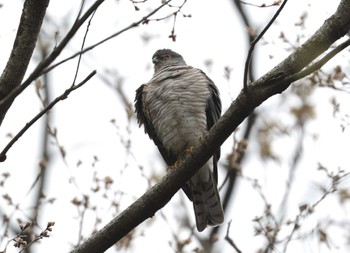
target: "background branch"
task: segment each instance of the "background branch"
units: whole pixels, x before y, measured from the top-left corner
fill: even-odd
[[[237,174],[241,169],[241,165],[245,157],[248,141],[257,118],[258,114],[256,112],[248,116],[246,121],[244,133],[242,142],[240,140],[236,146],[236,140],[234,139],[234,145],[232,149],[232,153],[227,156],[226,177],[223,184],[225,190],[222,199],[222,203],[224,210],[226,210],[233,198],[232,197],[236,184]],[[246,32],[248,47],[255,41],[256,33],[252,30],[257,30],[252,27],[249,17],[244,9],[240,0],[232,0],[239,13],[244,23],[246,28]],[[249,57],[249,66],[245,70],[245,74],[249,76],[250,82],[255,80],[253,68],[254,66],[254,53],[252,50]],[[221,227],[217,226],[212,229],[211,234],[211,239],[216,234]],[[244,150],[240,149],[245,145]]]
[[[0,154],[0,162],[2,162],[6,160],[6,154],[7,152],[13,145],[30,127],[39,119],[50,110],[52,109],[54,105],[58,103],[58,102],[66,99],[71,92],[79,88],[92,78],[96,73],[95,69],[81,82],[79,84],[71,86],[70,88],[66,90],[59,96],[55,99],[46,107],[40,112],[20,130],[6,146],[2,151]]]
[[[9,107],[6,107],[6,104],[10,106],[13,100],[24,90],[36,79],[42,74],[42,70],[49,66],[60,54],[69,42],[84,23],[96,10],[105,0],[97,0],[85,13],[81,18],[76,20],[74,24],[63,40],[61,42],[52,52],[48,57],[41,61],[38,65],[25,81],[19,87],[19,84],[13,89],[8,92],[5,97],[2,98],[0,104],[0,125],[2,121],[5,114]],[[18,81],[21,82],[23,77]],[[1,78],[0,80],[0,88],[1,86]],[[37,1],[34,1],[34,6]],[[35,39],[37,37],[37,33],[36,35]]]
[[[18,27],[17,32],[11,53],[4,70],[0,78],[0,101],[7,97],[10,92],[20,85],[25,74],[35,46],[42,23],[50,0],[43,0],[39,1],[33,0],[25,0],[20,22]],[[14,97],[11,98],[0,104],[0,126],[4,118],[14,99]]]
[[[284,7],[288,0],[284,0],[284,1],[280,7],[278,9],[272,18],[268,23],[266,26],[259,34],[251,43],[251,45],[249,49],[247,58],[245,63],[244,76],[243,86],[245,90],[247,89],[248,81],[248,75],[249,69],[251,65],[250,63],[252,56],[252,54],[255,48],[255,46],[258,42],[263,36],[266,32],[271,26],[277,18],[280,13]]]
[[[96,71],[94,71],[78,85],[75,85],[78,74],[80,66],[82,55],[80,55],[77,64],[75,73],[74,78],[70,87],[70,88],[65,91],[62,95],[58,97],[48,105],[46,104],[48,100],[48,96],[46,96],[46,101],[42,101],[45,108],[30,121],[25,126],[9,143],[5,148],[1,154],[0,152],[0,162],[5,161],[6,159],[6,153],[12,146],[35,122],[52,109],[54,105],[60,101],[65,99],[72,91],[80,87],[87,82],[90,78],[96,74]],[[81,47],[83,50],[85,43],[88,34],[92,19],[96,10],[91,13],[93,14],[87,16],[91,16],[88,23],[84,36]],[[48,83],[46,81],[45,86],[45,90],[48,91],[47,88]],[[44,52],[43,50],[43,56],[46,56],[46,51]],[[39,96],[40,96],[40,91],[37,91]],[[46,79],[43,80],[47,81],[47,76],[46,74]],[[42,168],[46,167],[42,165]],[[48,124],[45,125],[48,126]],[[42,49],[45,50],[47,49]]]
[[[41,74],[46,73],[50,71],[60,65],[68,61],[93,49],[98,46],[119,35],[131,29],[136,27],[145,22],[149,20],[149,17],[153,16],[156,13],[162,8],[170,2],[172,0],[168,0],[157,8],[152,11],[147,15],[141,19],[131,24],[119,31],[96,43],[92,45],[87,47],[80,51],[70,56],[51,66],[44,69]]]
[[[52,52],[48,57],[41,61],[38,65],[25,81],[19,87],[19,84],[0,98],[0,125],[13,100],[33,82],[37,78],[46,73],[65,62],[83,54],[87,52],[109,40],[131,29],[136,27],[147,20],[153,15],[172,0],[167,1],[152,11],[147,15],[138,21],[133,23],[125,28],[94,44],[59,62],[49,67],[52,62],[59,56],[68,43],[74,36],[76,33],[85,22],[97,9],[105,0],[96,0],[96,2],[80,17],[82,18],[77,18],[71,29],[59,44]],[[0,80],[0,96],[1,94],[1,78]],[[79,16],[82,14],[79,11]],[[19,83],[23,80],[21,79]],[[5,106],[8,104],[8,107]]]

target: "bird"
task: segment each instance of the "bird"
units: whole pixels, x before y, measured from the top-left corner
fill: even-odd
[[[153,54],[154,74],[150,81],[141,85],[136,91],[135,101],[135,112],[139,127],[144,126],[145,132],[154,142],[167,165],[172,166],[196,145],[207,135],[209,130],[217,122],[221,115],[221,102],[218,89],[212,80],[200,69],[187,65],[182,56],[170,49],[159,49]],[[193,203],[197,230],[201,232],[208,226],[216,226],[222,224],[224,220],[224,214],[217,186],[218,177],[217,166],[220,155],[220,147],[213,155],[182,188],[185,193]]]

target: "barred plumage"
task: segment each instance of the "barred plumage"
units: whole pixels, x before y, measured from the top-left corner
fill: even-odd
[[[219,118],[221,113],[221,103],[218,91],[213,82],[200,70],[187,65],[181,55],[167,49],[163,49],[156,52],[152,58],[155,65],[155,71],[154,75],[150,81],[142,86],[136,91],[135,106],[138,121],[140,125],[144,125],[145,131],[155,143],[166,162],[169,166],[174,164],[187,148],[197,145]],[[217,150],[213,157],[195,174],[183,189],[193,203],[196,219],[197,228],[200,232],[208,225],[220,225],[223,221],[224,217],[217,188],[217,164],[220,154],[220,150]]]

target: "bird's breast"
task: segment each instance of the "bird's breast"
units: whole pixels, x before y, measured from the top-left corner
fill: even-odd
[[[146,109],[154,127],[157,135],[164,147],[176,154],[182,153],[185,148],[196,145],[207,132],[207,123],[205,110],[207,101],[210,94],[208,87],[207,80],[202,72],[184,69],[169,73],[161,73],[164,75],[157,78],[153,78],[149,83],[146,90],[145,103],[147,104]]]

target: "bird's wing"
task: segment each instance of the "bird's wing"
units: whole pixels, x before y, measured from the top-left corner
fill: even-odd
[[[208,130],[217,122],[221,115],[221,101],[219,96],[219,92],[217,88],[213,82],[209,77],[207,77],[208,85],[211,95],[208,99],[207,103],[206,112],[207,120],[207,124]]]
[[[145,133],[147,133],[150,138],[151,139],[152,139],[158,148],[164,160],[168,166],[169,166],[173,165],[176,161],[177,160],[176,155],[167,150],[157,135],[149,115],[147,112],[147,105],[144,105],[143,99],[144,93],[144,89],[147,85],[143,84],[136,90],[135,105],[135,110],[139,126],[144,125]]]
[[[193,194],[193,205],[195,213],[196,223],[198,231],[203,231],[208,225],[213,226],[220,225],[224,219],[224,215],[217,187],[217,163],[220,156],[220,148],[218,148],[213,155],[213,157],[191,178],[189,186]],[[219,92],[213,81],[202,72],[202,73],[205,78],[207,86],[209,90],[209,95],[206,102],[205,114],[206,116],[207,130],[209,131],[219,119],[221,114],[221,101],[219,96]]]
[[[203,72],[203,73],[206,77],[208,85],[209,90],[211,95],[209,97],[207,101],[206,109],[207,127],[209,131],[216,122],[217,122],[221,115],[221,101],[219,96],[219,92],[213,81]],[[213,171],[215,183],[217,183],[217,163],[220,157],[220,148],[214,153],[213,160]]]

